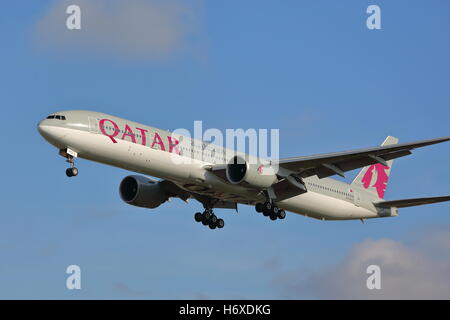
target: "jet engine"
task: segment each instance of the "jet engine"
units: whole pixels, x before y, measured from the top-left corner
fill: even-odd
[[[155,208],[159,206],[163,203],[168,200],[168,196],[161,186],[162,185],[158,182],[153,181],[143,176],[131,175],[126,177],[121,181],[119,189],[120,195],[123,201],[131,205],[147,208]]]
[[[251,164],[240,156],[234,156],[227,165],[226,170],[226,176],[229,182],[233,184],[240,184],[247,185],[251,187],[260,189],[267,188],[273,185],[278,180],[276,175],[272,167],[264,165],[260,163]]]

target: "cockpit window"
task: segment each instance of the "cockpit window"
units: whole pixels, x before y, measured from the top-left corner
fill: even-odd
[[[66,120],[66,117],[63,115],[50,115],[46,118],[49,119],[53,119],[62,120]]]

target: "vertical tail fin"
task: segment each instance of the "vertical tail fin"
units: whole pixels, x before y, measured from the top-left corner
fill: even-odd
[[[387,166],[379,163],[364,167],[359,173],[356,177],[351,184],[376,195],[378,198],[383,199],[389,178],[393,163],[393,160],[387,161]],[[398,139],[389,135],[382,144],[382,146],[394,144],[398,144]]]

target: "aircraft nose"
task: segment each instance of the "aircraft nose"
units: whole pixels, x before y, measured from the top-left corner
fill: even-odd
[[[44,119],[39,122],[37,126],[38,131],[43,138],[49,142],[53,144],[58,143],[62,135],[58,127],[55,126],[50,123],[48,119]]]
[[[38,132],[42,135],[40,136],[46,137],[44,136],[48,135],[48,123],[46,126],[45,120],[41,120],[38,124],[37,126]]]

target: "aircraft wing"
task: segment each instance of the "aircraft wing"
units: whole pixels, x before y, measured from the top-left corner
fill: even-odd
[[[419,198],[388,201],[378,202],[373,204],[377,207],[384,208],[388,208],[392,207],[401,208],[421,205],[441,202],[450,201],[450,196],[443,196],[439,197]]]
[[[411,150],[417,148],[431,145],[447,141],[450,141],[450,136],[439,138],[419,141],[408,143],[395,144],[355,150],[315,155],[280,159],[278,163],[280,167],[297,173],[303,178],[316,175],[320,178],[331,176],[337,174],[341,176],[346,172],[373,164],[380,163],[386,166],[386,161],[394,159],[411,154]]]

